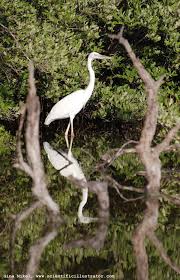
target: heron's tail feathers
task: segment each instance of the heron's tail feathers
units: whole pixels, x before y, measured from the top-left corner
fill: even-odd
[[[52,119],[50,115],[48,115],[45,120],[44,124],[47,125],[49,125],[52,121]]]

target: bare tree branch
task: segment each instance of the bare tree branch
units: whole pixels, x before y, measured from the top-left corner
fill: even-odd
[[[157,152],[157,153],[161,154],[160,153],[167,150],[171,147],[170,144],[172,140],[173,140],[177,133],[180,129],[180,120],[176,125],[176,126],[171,129],[168,133],[163,141],[155,147],[155,148]]]
[[[128,143],[126,143],[120,148],[116,149],[112,149],[103,155],[101,157],[101,162],[98,162],[95,169],[100,171],[101,173],[101,170],[108,167],[119,157],[125,154],[137,153],[136,149],[134,148],[128,148],[124,149],[124,145],[128,145]],[[131,142],[137,143],[137,141],[132,141],[131,139]]]
[[[104,178],[106,181],[107,179],[107,182],[115,186],[117,186],[115,187],[121,190],[127,190],[132,192],[143,193],[144,193],[144,190],[140,188],[136,188],[132,186],[125,186],[121,184],[120,184],[114,179],[110,176],[109,175],[105,175]]]
[[[59,209],[58,205],[54,202],[48,192],[44,169],[43,164],[41,158],[41,154],[39,140],[39,127],[40,105],[39,99],[36,94],[36,90],[34,76],[34,67],[32,61],[29,64],[29,90],[26,101],[26,105],[22,109],[18,133],[17,134],[17,162],[15,166],[26,172],[29,176],[30,175],[33,181],[33,186],[32,191],[36,198],[44,204],[51,211],[55,214],[59,214]],[[21,149],[21,135],[24,122],[25,118],[25,113],[27,113],[26,130],[25,135],[26,151],[27,163],[24,161]]]
[[[144,214],[143,221],[139,224],[134,232],[132,242],[133,242],[133,246],[136,258],[137,268],[137,278],[140,280],[147,280],[149,279],[148,274],[148,257],[146,252],[145,243],[145,239],[149,231],[150,232],[151,232],[155,230],[157,226],[158,213],[158,209],[159,205],[158,198],[150,197],[147,199],[146,204],[147,207]]]
[[[32,170],[30,166],[24,161],[21,148],[21,139],[22,131],[24,123],[26,111],[26,106],[25,103],[21,109],[21,113],[20,117],[19,128],[17,132],[17,143],[16,147],[17,159],[13,166],[20,169],[26,173],[31,177],[33,176]]]
[[[170,145],[165,149],[163,150],[166,151],[173,151],[180,150],[180,144],[176,143],[178,144],[174,144]]]
[[[170,203],[172,203],[172,204],[180,206],[180,195],[176,195],[172,196],[166,194],[162,192],[161,193],[161,197],[166,200]]]
[[[26,218],[37,208],[42,206],[46,206],[50,220],[50,224],[52,228],[48,230],[47,234],[37,241],[37,243],[30,248],[30,257],[29,261],[27,265],[26,274],[28,275],[27,279],[34,279],[39,265],[41,255],[45,247],[57,234],[57,228],[62,221],[62,219],[59,214],[59,208],[58,206],[51,197],[48,191],[47,186],[46,178],[43,164],[41,158],[41,153],[39,139],[39,128],[40,106],[39,98],[36,94],[36,89],[34,75],[34,67],[32,62],[29,63],[29,89],[27,97],[25,106],[21,110],[21,114],[18,132],[17,133],[17,160],[15,166],[26,172],[32,179],[32,192],[34,196],[39,200],[34,203],[28,208],[16,216],[15,220],[15,224],[12,232],[11,241],[11,265],[12,271],[14,268],[14,251],[13,249],[15,241],[16,233],[17,229],[21,226],[21,222]],[[23,126],[24,126],[25,117],[26,116],[25,142],[26,148],[25,154],[26,156],[27,162],[24,161],[21,144],[21,138]]]
[[[38,208],[42,207],[42,205],[40,201],[36,201],[32,203],[31,206],[25,209],[21,212],[16,215],[15,214],[14,221],[12,224],[12,228],[10,240],[10,267],[11,271],[9,271],[13,274],[15,272],[14,269],[14,249],[16,236],[17,230],[21,228],[21,225],[24,220],[28,218],[29,214],[30,216],[34,210]]]
[[[123,36],[123,34],[124,26],[117,35],[110,35],[109,37],[113,39],[118,39],[119,43],[123,45],[132,61],[134,66],[138,72],[138,73],[145,85],[145,89],[147,93],[147,102],[148,106],[145,121],[140,140],[140,144],[142,144],[147,150],[150,146],[156,130],[158,111],[158,105],[156,101],[157,92],[159,88],[163,81],[163,77],[162,77],[157,81],[154,80],[144,67],[133,51],[128,41]]]
[[[147,96],[147,109],[143,128],[141,134],[139,143],[136,147],[136,150],[145,168],[145,173],[148,183],[146,187],[147,195],[146,208],[142,222],[137,227],[133,236],[133,246],[135,254],[137,266],[137,276],[138,280],[148,280],[148,258],[145,246],[145,238],[148,237],[153,243],[156,248],[160,253],[161,256],[167,264],[177,272],[180,271],[176,264],[172,263],[166,254],[162,245],[155,235],[155,231],[158,225],[159,204],[161,172],[161,163],[159,157],[160,153],[169,148],[170,143],[180,128],[180,122],[169,132],[164,140],[154,148],[151,147],[157,125],[158,110],[157,93],[159,88],[163,82],[163,76],[157,81],[154,80],[144,67],[133,51],[128,41],[123,36],[123,32],[124,26],[120,31],[117,35],[110,35],[110,38],[118,40],[120,44],[122,44],[126,50],[134,66],[145,85],[145,89]]]
[[[112,158],[108,159],[107,164],[108,162],[108,166],[110,166],[113,162],[115,160],[120,156],[124,154],[131,153],[136,153],[136,149],[133,148],[125,149],[126,146],[133,143],[136,144],[139,142],[133,140],[129,140],[129,141],[123,144],[121,148],[118,149],[116,153]],[[105,155],[104,156],[105,158]]]
[[[160,255],[167,265],[168,265],[175,271],[180,274],[180,268],[170,259],[165,250],[162,243],[161,242],[156,236],[153,231],[152,233],[148,233],[148,237],[158,251]]]
[[[27,263],[26,270],[25,274],[27,275],[26,279],[31,280],[36,279],[36,273],[38,272],[41,256],[46,246],[57,236],[59,227],[63,221],[61,217],[53,214],[54,213],[49,212],[48,215],[49,222],[48,220],[48,222],[43,230],[43,236],[41,237],[30,247],[29,252],[29,259]]]
[[[151,76],[146,70],[140,61],[136,56],[131,47],[128,41],[123,36],[124,26],[123,26],[118,34],[114,35],[110,35],[108,36],[112,39],[117,39],[121,45],[122,44],[124,46],[129,56],[132,61],[134,66],[137,70],[139,74],[139,75],[145,84],[150,85],[152,87],[154,87],[154,81]]]

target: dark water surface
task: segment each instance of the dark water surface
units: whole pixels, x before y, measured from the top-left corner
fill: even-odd
[[[5,277],[10,271],[10,256],[11,258],[11,266],[14,266],[14,275],[25,273],[30,255],[30,247],[32,252],[32,244],[44,244],[39,264],[36,259],[35,265],[39,266],[38,273],[46,278],[55,277],[55,275],[65,275],[60,279],[71,279],[72,274],[79,280],[83,274],[95,275],[93,279],[99,279],[97,275],[103,275],[105,279],[136,279],[135,274],[136,265],[131,240],[132,234],[138,223],[142,220],[145,207],[145,198],[133,201],[126,201],[119,195],[115,189],[109,186],[108,190],[110,202],[110,218],[107,225],[101,225],[97,222],[86,224],[79,223],[77,212],[81,198],[81,190],[76,187],[63,175],[51,163],[43,146],[43,142],[49,143],[51,149],[61,153],[68,153],[63,133],[66,127],[59,129],[57,123],[47,128],[43,128],[40,137],[42,149],[42,156],[47,176],[49,192],[60,208],[60,213],[63,218],[64,222],[57,227],[50,222],[46,210],[42,208],[34,210],[30,216],[22,222],[21,226],[17,230],[14,243],[11,236],[14,226],[12,220],[13,214],[17,214],[32,205],[33,199],[31,193],[31,180],[25,176],[23,172],[15,170],[12,166],[12,160],[15,156],[14,151],[10,152],[2,166],[1,174],[0,205],[1,214],[0,229],[0,275]],[[112,125],[108,123],[100,123],[96,126],[92,123],[76,122],[74,126],[76,136],[74,140],[72,152],[76,173],[80,170],[86,180],[98,180],[103,181],[103,176],[95,167],[105,153],[111,149],[118,148],[130,139],[138,140],[140,133],[140,124],[122,125]],[[178,229],[179,225],[178,212],[176,207],[164,201],[161,201],[157,234],[171,258],[175,261],[179,262],[178,239]],[[142,189],[146,183],[144,176],[140,176],[138,172],[143,171],[143,167],[135,155],[127,155],[116,161],[105,171],[122,185],[131,186]],[[177,274],[170,269],[161,259],[155,249],[147,242],[147,251],[149,258],[150,279],[178,279]],[[90,237],[98,236],[98,230],[105,230],[99,234],[105,236],[104,245],[98,250],[87,245],[82,248],[72,245],[75,240],[86,240]],[[168,193],[177,193],[179,176],[175,173],[170,179],[166,172],[162,177],[162,188]],[[90,217],[97,217],[99,206],[97,197],[94,193],[89,193],[88,201],[84,209],[83,214]],[[177,154],[173,153],[162,157],[162,163],[165,170],[178,169],[179,161]],[[120,193],[128,199],[137,198],[143,194],[124,190]],[[39,246],[36,255],[41,251]],[[66,278],[65,274],[70,274]]]

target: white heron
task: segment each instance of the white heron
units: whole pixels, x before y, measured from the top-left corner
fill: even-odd
[[[68,154],[62,151],[58,152],[52,148],[48,142],[44,142],[43,145],[46,152],[49,160],[55,169],[59,170],[60,174],[63,176],[68,178],[70,176],[74,177],[75,179],[82,180],[86,182],[87,181],[83,172],[78,162],[74,157],[72,154],[71,150],[68,151]],[[86,223],[86,224],[97,220],[97,218],[93,218],[89,217],[83,215],[83,209],[86,203],[87,203],[88,195],[88,188],[83,188],[82,191],[82,200],[79,206],[78,211],[78,216],[80,223]]]
[[[70,119],[69,123],[65,132],[65,137],[68,148],[69,148],[68,135],[69,129],[71,125],[71,137],[70,150],[72,145],[72,141],[74,137],[73,122],[74,118],[81,110],[84,107],[91,96],[94,88],[95,80],[95,75],[94,71],[92,67],[92,61],[96,59],[110,59],[110,57],[103,55],[100,54],[96,52],[89,53],[87,65],[89,73],[89,77],[90,77],[88,86],[84,89],[81,89],[74,92],[66,96],[54,105],[45,120],[45,125],[49,125],[52,121],[59,119],[64,119],[68,118]]]

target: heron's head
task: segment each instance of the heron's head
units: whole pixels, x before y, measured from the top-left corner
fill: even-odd
[[[97,59],[111,59],[111,57],[99,54],[100,53],[95,52],[91,52],[88,57],[88,58],[92,60]]]

